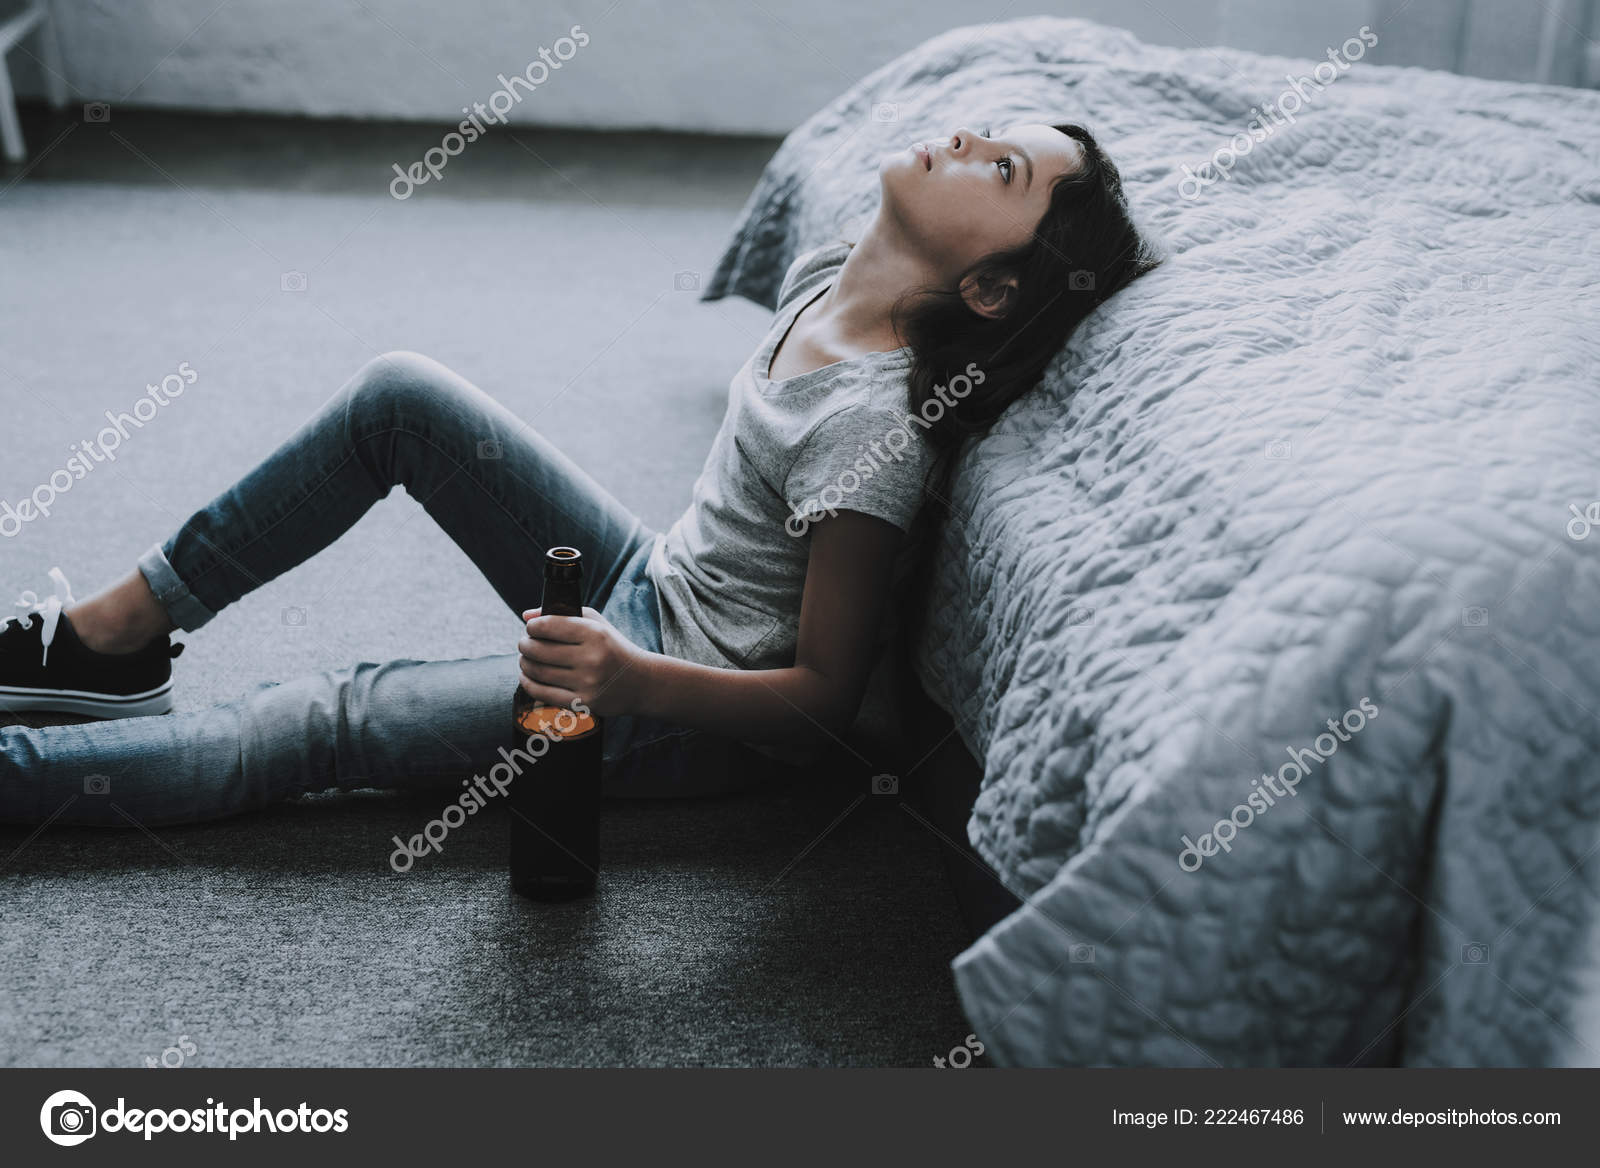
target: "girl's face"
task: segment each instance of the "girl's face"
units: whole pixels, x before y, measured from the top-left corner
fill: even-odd
[[[1080,146],[1072,139],[1049,125],[1025,123],[988,136],[962,125],[948,138],[925,140],[884,158],[879,168],[884,213],[891,216],[914,247],[951,280],[986,255],[1026,244],[1048,208],[1052,184],[1081,165]]]

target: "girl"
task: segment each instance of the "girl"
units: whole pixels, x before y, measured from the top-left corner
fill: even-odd
[[[494,764],[510,740],[512,686],[549,705],[583,704],[604,718],[607,794],[702,794],[741,781],[730,751],[811,744],[850,727],[881,644],[878,633],[903,541],[927,494],[939,500],[959,440],[982,431],[1037,379],[1077,322],[1150,264],[1123,199],[1117,170],[1081,126],[1022,124],[996,135],[963,129],[883,158],[879,207],[857,243],[828,245],[797,258],[785,276],[772,329],[732,382],[728,410],[684,515],[665,533],[653,533],[559,451],[472,385],[430,359],[401,351],[373,360],[267,460],[145,554],[125,579],[79,603],[57,568],[53,598],[26,593],[0,635],[0,710],[64,711],[113,719],[80,725],[0,728],[0,821],[173,824],[225,816],[304,792],[456,780]],[[518,654],[457,661],[369,664],[262,688],[235,702],[161,719],[171,707],[172,630],[196,631],[226,605],[325,548],[398,483],[420,502],[513,607],[540,583],[545,549],[564,543],[583,549],[591,607],[579,618],[527,612]],[[925,514],[916,541],[930,543]]]

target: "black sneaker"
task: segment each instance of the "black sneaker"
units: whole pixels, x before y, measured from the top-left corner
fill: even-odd
[[[85,646],[61,611],[73,602],[70,587],[58,567],[48,573],[56,585],[56,594],[42,602],[31,592],[24,592],[16,606],[19,612],[0,626],[0,714],[30,711],[62,712],[104,718],[121,718],[166,714],[172,709],[171,662],[184,648],[164,635],[133,654],[101,654]]]

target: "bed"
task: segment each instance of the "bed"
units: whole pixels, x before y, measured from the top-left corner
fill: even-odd
[[[973,846],[1023,904],[952,962],[964,1009],[992,1059],[1003,1065],[1556,1065],[1600,1063],[1600,617],[1600,94],[1348,62],[1321,86],[1316,63],[1220,49],[1166,49],[1082,20],[1035,18],[950,31],[883,66],[788,135],[752,193],[703,298],[740,295],[770,307],[790,261],[857,224],[876,202],[876,158],[957,124],[1083,121],[1119,163],[1134,211],[1167,258],[1081,326],[1032,393],[963,452],[930,592],[935,619],[917,647],[917,673],[984,771],[966,831]],[[1284,114],[1258,142],[1239,140],[1267,100]]]

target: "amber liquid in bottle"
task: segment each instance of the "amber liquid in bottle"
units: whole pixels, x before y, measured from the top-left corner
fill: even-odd
[[[565,706],[541,705],[519,686],[514,697],[515,748],[524,753],[512,756],[520,770],[511,780],[508,801],[510,813],[510,872],[514,891],[535,900],[562,900],[591,894],[595,890],[599,864],[599,824],[602,753],[602,724],[597,716]],[[553,547],[546,552],[542,615],[582,616],[583,589],[581,552],[571,547]],[[548,743],[542,751],[537,735]]]

